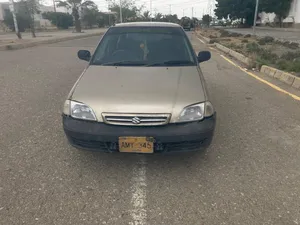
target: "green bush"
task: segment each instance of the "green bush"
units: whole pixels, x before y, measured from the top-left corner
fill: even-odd
[[[300,43],[290,42],[288,46],[290,49],[295,49],[299,48],[299,44]]]
[[[258,42],[259,45],[263,45],[262,46],[267,44],[267,43],[264,39],[260,39]]]
[[[294,61],[300,59],[300,51],[296,52],[290,52],[284,53],[283,56],[282,54],[280,58],[285,60]]]
[[[299,73],[300,71],[300,60],[291,61],[283,59],[277,62],[277,65],[278,69],[289,72],[294,72]]]
[[[230,33],[230,37],[239,37],[244,36],[242,34],[238,33]]]
[[[246,51],[249,53],[259,53],[261,50],[260,46],[255,42],[251,42],[252,43],[248,43],[246,46]]]
[[[228,31],[224,30],[220,30],[220,37],[230,37],[230,33]]]
[[[71,26],[73,26],[73,19],[72,15],[68,14],[69,13],[55,12],[46,12],[42,14],[42,15],[44,19],[48,19],[54,25],[58,28],[61,29],[67,29]]]
[[[270,43],[274,41],[275,39],[273,37],[269,36],[266,36],[260,39],[263,40],[267,43]]]
[[[245,38],[249,38],[253,35],[250,34],[248,34],[243,37]]]
[[[232,40],[228,38],[222,38],[221,40],[226,42],[230,42]]]
[[[256,59],[257,66],[260,68],[262,67],[260,66],[266,65],[270,66],[274,66],[274,63],[271,62],[265,59],[260,57],[259,55]]]
[[[299,47],[299,43],[291,42],[287,41],[281,42],[283,41],[276,41],[277,44],[284,46],[291,49],[298,49]]]
[[[244,39],[240,42],[245,43],[247,43],[250,42],[246,39]]]
[[[219,43],[219,40],[217,39],[210,39],[209,44]]]
[[[277,54],[273,53],[269,50],[261,49],[259,53],[259,55],[261,58],[265,58],[264,59],[273,63],[276,63],[276,60],[279,58]]]

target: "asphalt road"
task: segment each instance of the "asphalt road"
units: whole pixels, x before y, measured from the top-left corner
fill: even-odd
[[[146,155],[93,153],[77,150],[69,146],[63,132],[61,122],[61,111],[64,99],[87,63],[77,60],[76,53],[79,49],[92,49],[98,41],[96,37],[13,51],[0,52],[0,92],[1,96],[0,121],[0,224],[7,225],[15,224],[68,225],[102,224],[159,225],[222,225],[285,225],[300,224],[300,103],[249,76],[220,57],[217,52],[213,52],[212,59],[201,66],[207,82],[211,99],[218,113],[218,119],[215,137],[212,145],[206,154]],[[193,36],[192,41],[197,51],[206,48]]]

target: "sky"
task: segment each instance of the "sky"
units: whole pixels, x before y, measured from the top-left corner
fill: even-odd
[[[177,14],[180,19],[183,16],[193,17],[192,16],[199,18],[202,18],[203,13],[203,11],[206,15],[208,11],[208,2],[212,2],[215,0],[151,0],[152,2],[152,16],[156,13],[169,14],[170,12],[173,14]],[[97,4],[100,11],[108,11],[108,4],[106,0],[95,0],[93,1]],[[140,6],[143,5],[144,7],[144,11],[150,10],[150,0],[135,0],[136,4]],[[41,2],[46,5],[50,5],[54,3],[53,2],[52,0],[42,0]],[[0,0],[0,2],[6,2],[9,0]],[[120,0],[116,0],[117,2]]]

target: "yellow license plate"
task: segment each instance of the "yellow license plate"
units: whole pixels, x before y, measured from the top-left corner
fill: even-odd
[[[143,137],[119,137],[119,150],[120,152],[135,153],[153,153],[154,149],[154,140],[153,138]]]

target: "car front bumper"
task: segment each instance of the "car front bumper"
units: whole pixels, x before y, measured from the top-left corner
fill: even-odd
[[[104,123],[87,121],[75,119],[69,116],[63,115],[63,125],[64,131],[71,145],[77,148],[82,149],[96,151],[119,152],[118,145],[119,137],[153,137],[155,141],[154,148],[154,153],[163,152],[186,151],[194,151],[203,149],[209,146],[212,140],[214,132],[216,120],[216,115],[198,122],[181,123],[175,124],[170,124],[163,126],[144,127],[124,126],[109,125]]]

